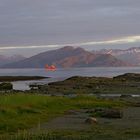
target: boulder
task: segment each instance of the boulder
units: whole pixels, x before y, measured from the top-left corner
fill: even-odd
[[[140,107],[140,102],[137,102],[132,104],[134,105],[132,106],[136,107]]]
[[[98,123],[97,119],[93,117],[90,117],[86,119],[85,122],[85,123],[92,124],[97,124]]]
[[[117,109],[106,109],[98,108],[100,109],[95,109],[95,114],[99,116],[99,117],[110,118],[122,118],[123,115],[121,110]]]
[[[127,95],[123,94],[119,97],[122,98],[131,98],[133,96],[131,95]]]

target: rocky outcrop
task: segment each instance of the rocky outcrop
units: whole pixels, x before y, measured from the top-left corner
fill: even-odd
[[[94,114],[100,117],[107,118],[122,118],[123,116],[122,111],[118,109],[108,109],[98,108],[100,109],[95,109]]]

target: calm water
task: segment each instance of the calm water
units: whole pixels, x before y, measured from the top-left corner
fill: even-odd
[[[50,77],[52,78],[42,80],[32,81],[23,81],[13,82],[14,89],[24,90],[29,89],[29,86],[27,86],[31,83],[48,83],[50,82],[63,80],[69,77],[74,76],[104,76],[111,77],[126,73],[132,73],[130,72],[136,73],[140,73],[140,67],[99,67],[97,68],[75,68],[59,69],[53,72],[49,71],[44,70],[46,69],[0,69],[0,76],[41,76]]]

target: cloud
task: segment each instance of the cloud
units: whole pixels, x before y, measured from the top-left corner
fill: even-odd
[[[139,35],[140,33],[139,27],[140,19],[140,0],[86,0],[24,0],[11,0],[13,1],[5,0],[0,0],[0,20],[1,18],[0,27],[0,46],[13,46],[9,49],[17,49],[14,46],[20,45],[19,48],[24,48],[24,45],[32,45],[26,48],[39,48],[50,47],[47,46],[40,46],[46,44],[59,44],[60,47],[64,45],[68,42],[77,42],[74,44],[95,44],[97,45],[104,44],[104,40],[107,38],[126,36],[133,35]],[[103,42],[99,42],[99,40],[103,39]],[[92,42],[88,42],[89,39]],[[38,46],[32,46],[36,44]],[[54,48],[54,46],[50,46],[51,47]],[[91,40],[95,39],[95,41]]]
[[[7,46],[3,47],[0,47],[0,50],[8,50],[11,49],[9,50],[16,49],[29,49],[42,48],[55,48],[60,46],[58,45],[43,45],[39,46],[11,46],[5,47]]]
[[[121,44],[136,43],[140,42],[140,36],[128,36],[130,37],[125,37],[117,39],[111,40],[100,41],[86,42],[77,44],[80,46],[93,45],[106,45],[113,44],[111,45]]]
[[[6,50],[21,49],[29,49],[44,48],[59,48],[65,46],[93,46],[97,45],[95,46],[106,45],[116,45],[121,44],[136,43],[140,43],[140,36],[127,36],[129,37],[124,37],[116,39],[108,40],[98,41],[82,42],[78,43],[62,44],[47,45],[35,46],[12,46],[4,47],[0,47],[0,50]]]

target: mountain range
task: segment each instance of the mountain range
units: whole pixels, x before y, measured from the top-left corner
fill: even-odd
[[[134,48],[125,49],[127,50],[115,49],[104,49],[97,51],[93,50],[92,52],[96,54],[109,54],[116,57],[117,58],[124,61],[132,64],[136,66],[140,66],[140,47],[132,47]]]
[[[20,61],[24,59],[25,59],[27,58],[21,55],[15,55],[7,57],[8,56],[0,55],[0,66],[7,64],[8,64]]]
[[[22,59],[22,60],[7,64],[3,65],[2,68],[41,68],[45,67],[46,64],[51,65],[51,64],[56,65],[56,67],[64,68],[77,67],[109,67],[128,66],[132,66],[132,64],[128,62],[126,62],[114,56],[110,53],[107,52],[109,51],[101,51],[100,53],[96,51],[97,52],[92,51],[92,52],[85,50],[84,49],[79,47],[77,48],[75,48],[71,46],[67,46],[59,49],[48,51],[41,53],[40,53],[29,58]]]

